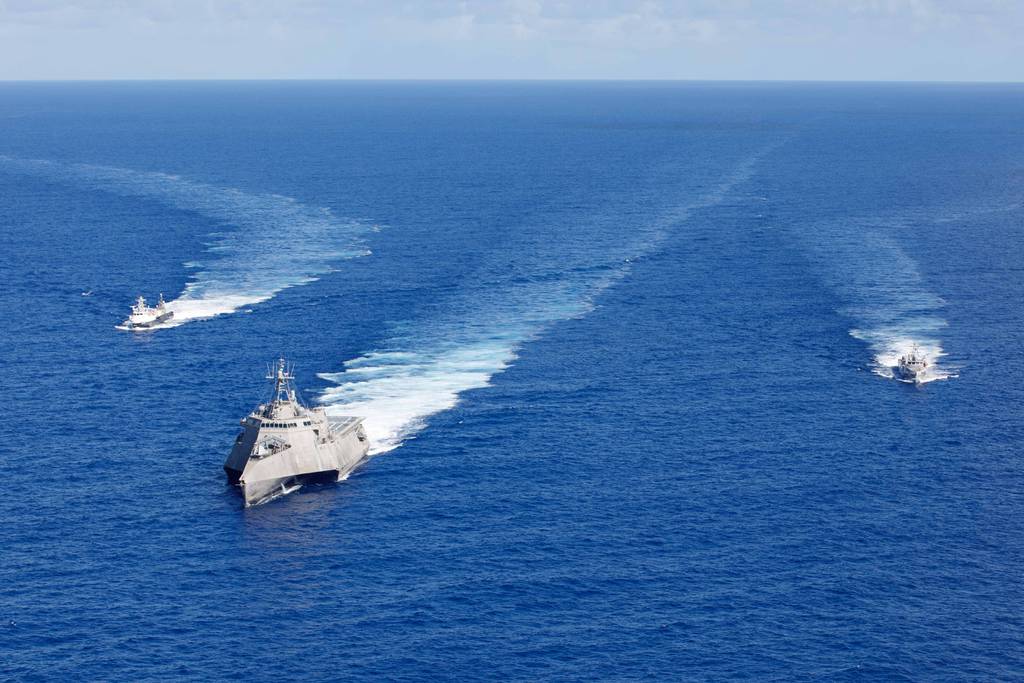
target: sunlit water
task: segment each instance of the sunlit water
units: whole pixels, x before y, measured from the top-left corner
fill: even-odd
[[[5,494],[0,500],[0,678],[16,680],[1010,680],[1024,668],[1019,578],[1024,572],[1021,469],[1024,291],[1020,87],[700,84],[135,83],[131,84],[0,84],[0,184],[2,365],[9,402],[0,437]],[[365,418],[375,457],[340,484],[310,487],[248,511],[220,471],[243,416],[265,397],[264,363],[282,354],[295,362],[306,402]],[[162,291],[175,315],[172,323],[146,332],[117,330],[139,293],[154,301]],[[929,382],[895,382],[895,362],[916,345],[930,363]]]

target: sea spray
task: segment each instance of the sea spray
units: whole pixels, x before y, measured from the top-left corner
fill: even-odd
[[[338,262],[370,254],[362,237],[377,227],[364,222],[336,217],[328,208],[313,206],[279,194],[258,194],[201,183],[170,174],[88,164],[70,164],[0,155],[0,168],[114,194],[158,201],[180,210],[196,213],[216,222],[222,228],[210,235],[205,257],[183,264],[192,273],[181,295],[166,302],[175,317],[153,329],[176,326],[191,321],[230,313],[268,300],[284,289],[307,284],[332,271]]]
[[[941,360],[945,355],[939,335],[948,322],[940,315],[946,301],[929,290],[916,262],[886,228],[893,222],[860,220],[815,225],[813,230],[793,230],[826,284],[839,295],[841,302],[838,312],[853,322],[850,335],[867,343],[871,353],[870,368],[877,375],[891,379],[898,359],[916,347],[927,359],[929,367],[923,382],[945,379],[956,376],[951,368],[943,367]]]
[[[424,427],[431,416],[454,407],[463,393],[488,386],[492,378],[515,362],[520,347],[557,322],[583,316],[593,308],[596,296],[628,274],[635,260],[654,253],[672,230],[698,212],[722,202],[736,187],[751,178],[759,158],[778,145],[771,145],[741,162],[706,194],[663,213],[659,218],[626,233],[616,224],[607,226],[600,236],[573,239],[570,246],[562,245],[533,266],[530,272],[503,283],[494,283],[446,302],[446,311],[431,318],[397,324],[397,332],[375,350],[345,362],[342,371],[319,374],[321,378],[336,385],[323,390],[320,400],[332,415],[363,415],[373,454],[393,450]]]

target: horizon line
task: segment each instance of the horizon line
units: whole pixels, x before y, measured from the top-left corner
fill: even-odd
[[[449,77],[445,78],[403,77],[114,77],[110,78],[0,78],[0,83],[6,84],[23,83],[143,83],[166,82],[197,83],[202,82],[217,83],[270,82],[358,82],[429,83],[493,83],[497,82],[520,83],[580,83],[584,82],[607,83],[709,83],[768,84],[935,84],[962,85],[1023,85],[1024,81],[991,80],[863,79],[789,79],[785,78],[755,79],[731,78],[616,78],[594,77],[560,78],[506,77]]]

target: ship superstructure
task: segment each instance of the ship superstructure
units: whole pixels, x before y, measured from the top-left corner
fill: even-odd
[[[173,317],[174,313],[168,309],[161,292],[156,306],[148,306],[144,297],[139,296],[132,307],[130,317],[122,323],[124,328],[130,330],[144,330],[169,320]]]
[[[257,505],[295,490],[304,483],[311,481],[336,481],[350,472],[366,458],[369,445],[360,417],[328,417],[323,408],[309,408],[300,401],[293,384],[293,368],[281,358],[270,368],[267,377],[274,385],[271,401],[260,405],[240,421],[242,428],[224,466],[229,482],[241,488],[247,506]]]
[[[896,379],[907,382],[919,383],[923,381],[928,365],[926,358],[919,350],[916,343],[912,350],[898,359],[898,363],[894,371]]]

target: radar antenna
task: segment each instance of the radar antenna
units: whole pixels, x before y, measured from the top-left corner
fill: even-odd
[[[276,362],[268,367],[268,372],[266,378],[274,382],[274,390],[272,403],[292,402],[296,402],[296,394],[292,382],[294,379],[294,364],[288,363],[282,356]]]

